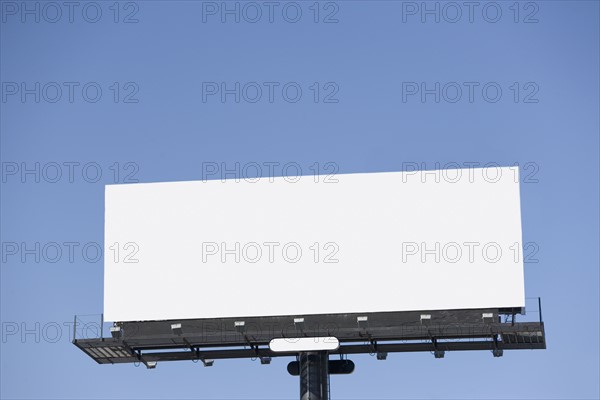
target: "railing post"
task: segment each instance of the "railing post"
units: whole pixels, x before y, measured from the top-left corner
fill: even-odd
[[[73,331],[73,343],[75,343],[76,339],[76,329],[77,317],[75,314],[74,318]]]

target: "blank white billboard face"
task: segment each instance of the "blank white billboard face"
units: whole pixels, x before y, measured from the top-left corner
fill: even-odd
[[[107,321],[125,321],[318,314],[507,307],[524,307],[524,292],[518,169],[504,168],[352,174],[338,175],[328,179],[322,176],[289,177],[117,185],[106,186],[105,267],[104,312]]]

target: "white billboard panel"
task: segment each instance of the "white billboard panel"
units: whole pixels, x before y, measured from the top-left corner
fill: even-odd
[[[402,311],[524,306],[524,290],[518,169],[506,168],[344,174],[325,179],[321,176],[305,176],[298,179],[283,177],[273,178],[108,185],[106,190],[104,315],[107,321],[124,321]]]

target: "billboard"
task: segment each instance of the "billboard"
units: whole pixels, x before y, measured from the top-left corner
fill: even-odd
[[[518,169],[514,167],[344,174],[331,177],[311,176],[107,185],[105,193],[105,257],[104,312],[106,321],[131,321],[379,312],[510,307],[524,307],[523,264]]]

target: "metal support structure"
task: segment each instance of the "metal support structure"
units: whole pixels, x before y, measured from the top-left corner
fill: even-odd
[[[110,337],[86,338],[77,338],[78,318],[74,321],[74,344],[100,364],[139,363],[160,363],[168,361],[206,361],[205,365],[212,365],[213,360],[242,358],[261,359],[261,364],[267,364],[271,358],[300,356],[298,352],[276,352],[269,347],[273,339],[289,338],[289,326],[302,326],[302,337],[324,337],[332,335],[331,327],[335,326],[335,336],[340,344],[339,348],[327,352],[344,356],[355,354],[376,354],[379,360],[385,359],[387,354],[401,352],[432,352],[437,359],[453,351],[490,351],[497,357],[509,350],[546,349],[544,324],[540,317],[539,322],[503,322],[502,316],[508,316],[507,321],[517,310],[509,309],[430,310],[405,312],[373,313],[368,314],[368,328],[365,314],[306,315],[299,317],[249,317],[241,321],[237,318],[127,322],[118,322],[114,324]],[[354,364],[349,360],[330,360],[328,366],[328,374],[348,374],[354,370]],[[288,364],[288,371],[295,376],[300,375],[300,360]]]
[[[376,355],[378,360],[385,360],[389,353],[417,352],[430,353],[438,360],[451,351],[490,351],[494,357],[501,357],[506,350],[546,349],[546,340],[540,300],[538,298],[539,322],[515,322],[515,316],[525,311],[520,308],[450,310],[426,310],[420,311],[316,315],[260,317],[210,319],[114,322],[110,337],[104,337],[102,328],[104,321],[101,315],[101,329],[97,338],[77,338],[78,317],[73,320],[73,343],[99,364],[143,363],[149,369],[157,368],[157,363],[173,361],[201,361],[206,368],[212,366],[215,360],[236,359],[260,359],[260,365],[269,364],[274,357],[296,357],[287,367],[287,371],[300,379],[300,400],[330,400],[329,375],[351,374],[356,366],[347,355],[360,354]],[[274,339],[315,338],[332,337],[340,343],[336,349],[301,352],[297,350],[276,351],[270,347]],[[329,360],[329,354],[339,355],[340,360]],[[290,327],[295,327],[290,336]]]
[[[299,359],[300,379],[300,400],[329,400],[329,357],[327,351],[320,351],[318,352],[306,352],[300,353]]]

